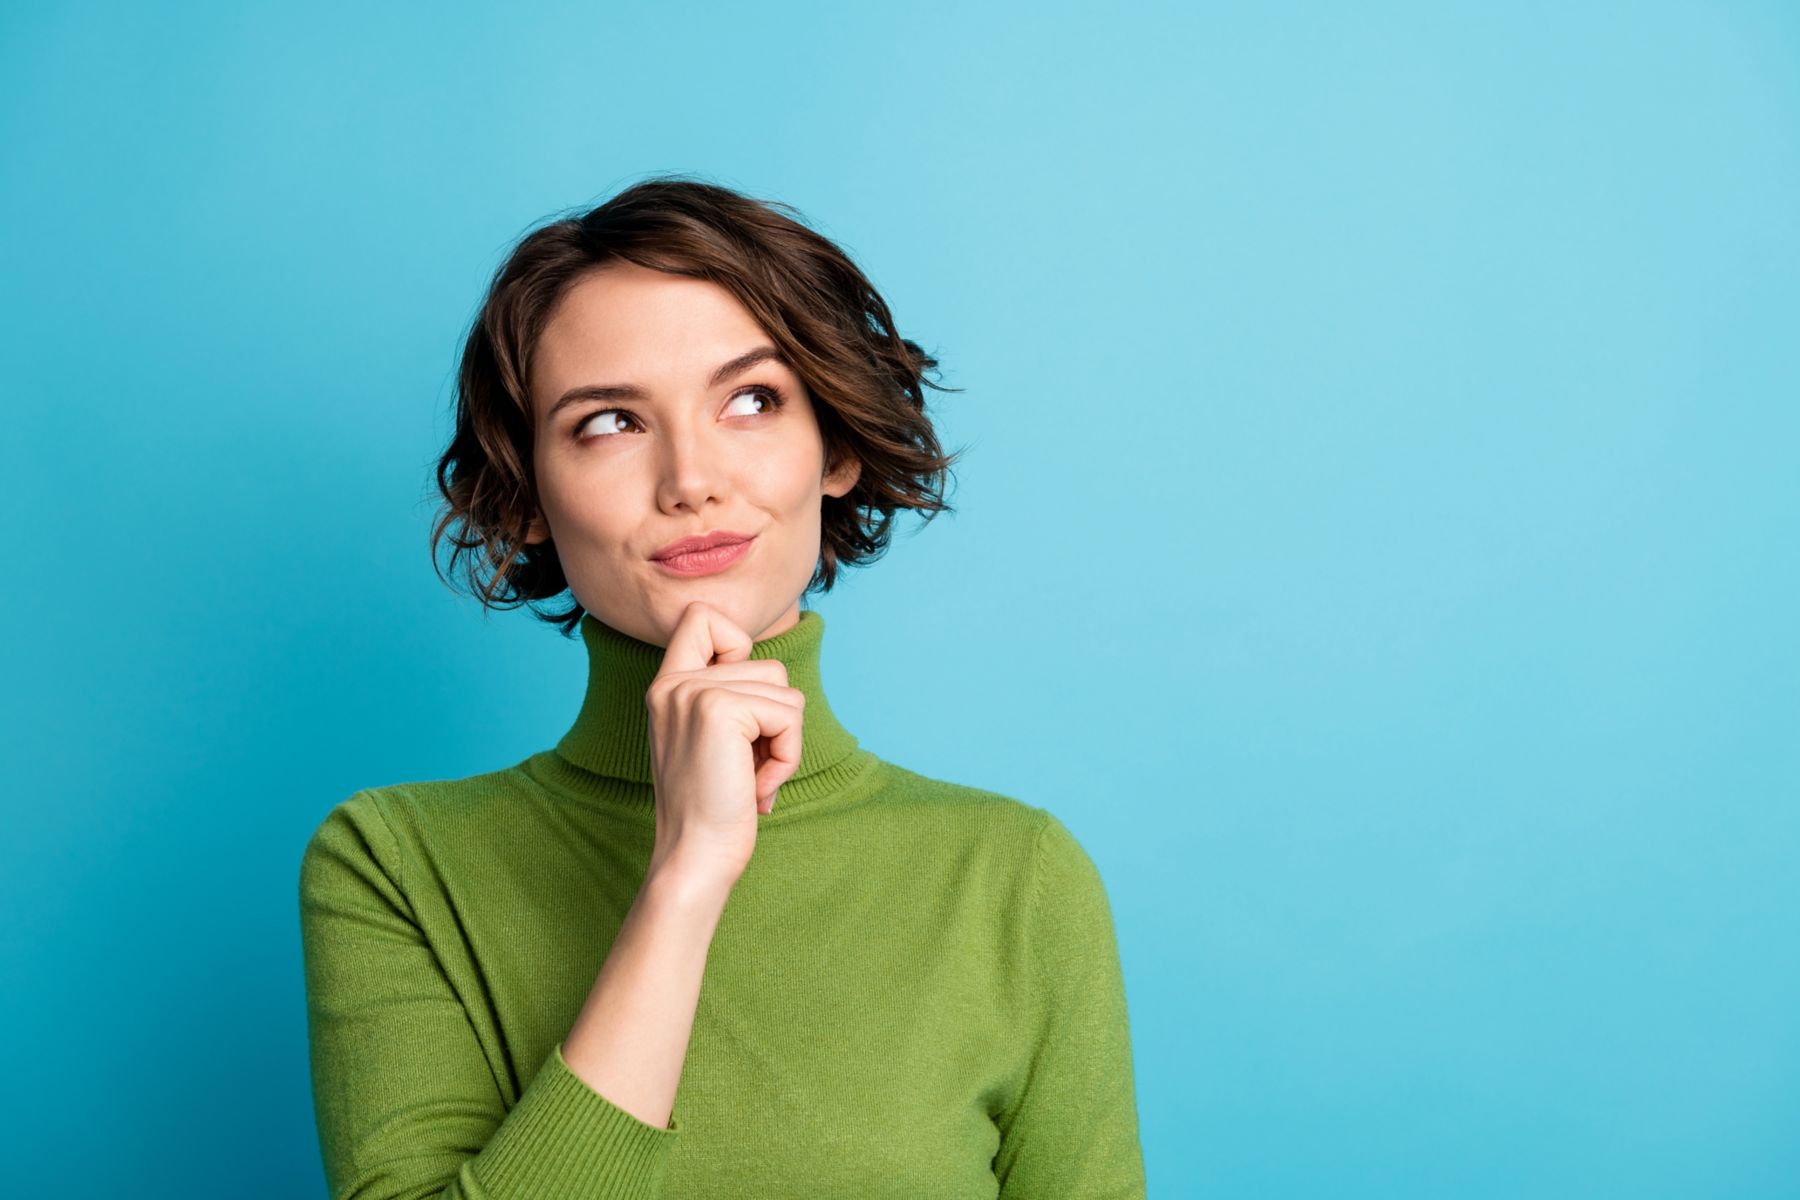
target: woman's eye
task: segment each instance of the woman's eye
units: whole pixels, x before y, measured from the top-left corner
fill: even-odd
[[[577,440],[589,440],[596,437],[611,436],[617,433],[616,429],[605,429],[607,418],[632,420],[631,415],[621,410],[601,410],[584,419],[576,426],[575,433]]]
[[[745,399],[765,401],[768,405],[766,413],[771,413],[780,409],[784,403],[784,398],[776,388],[763,385],[757,385],[743,391],[732,397],[731,403],[736,403]],[[746,415],[763,415],[753,411]]]

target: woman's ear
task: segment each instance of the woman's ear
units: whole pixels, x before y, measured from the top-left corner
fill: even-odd
[[[541,512],[533,516],[527,527],[523,542],[529,545],[541,543],[549,538],[549,530]]]
[[[826,473],[823,480],[823,493],[838,499],[844,496],[855,486],[860,477],[861,463],[855,456],[846,455],[837,466]]]

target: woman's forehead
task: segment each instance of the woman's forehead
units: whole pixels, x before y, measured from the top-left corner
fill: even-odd
[[[661,280],[580,279],[556,307],[537,342],[533,375],[549,400],[571,386],[617,386],[651,391],[711,385],[723,367],[759,349],[773,348],[771,339],[757,321],[728,291],[708,281],[648,272]],[[779,353],[745,365],[790,366]]]

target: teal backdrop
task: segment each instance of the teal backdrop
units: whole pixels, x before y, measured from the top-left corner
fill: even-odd
[[[583,649],[521,611],[490,616],[437,581],[426,548],[457,349],[490,272],[527,228],[658,172],[684,172],[793,204],[855,256],[960,393],[928,393],[947,444],[967,447],[948,517],[904,522],[887,557],[825,595],[827,684],[844,721],[884,758],[1051,808],[1082,839],[1109,884],[1126,975],[1152,1197],[1783,1197],[1800,1193],[1800,10],[1788,3],[916,4],[350,4],[9,4],[0,17],[0,221],[6,255],[0,339],[12,552],[4,594],[5,837],[0,844],[9,1191],[25,1196],[320,1197],[308,1078],[296,892],[301,846],[328,809],[362,786],[481,772],[553,744],[581,700]]]

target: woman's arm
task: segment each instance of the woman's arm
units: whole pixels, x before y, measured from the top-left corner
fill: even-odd
[[[1142,1200],[1146,1195],[1124,981],[1110,907],[1098,869],[1071,833],[1054,815],[1047,812],[1036,841],[1033,904],[1027,937],[1036,977],[1035,998],[1028,1020],[1033,1044],[1022,1089],[997,1121],[1002,1135],[994,1166],[1001,1200],[1028,1200],[1053,1196],[1073,1200]]]
[[[624,921],[582,1009],[561,1049],[568,1066],[596,1091],[649,1125],[667,1126],[689,1043],[709,948],[731,889],[731,881],[672,859],[651,869]]]
[[[684,879],[664,872],[647,880],[568,1039],[548,1055],[510,1109],[464,1007],[423,934],[405,893],[401,856],[375,794],[365,790],[338,806],[318,828],[305,850],[299,879],[314,1104],[327,1183],[332,1197],[480,1200],[538,1197],[648,1199],[657,1195],[679,1128],[643,1118],[669,1114],[667,1078],[678,1076],[697,1001],[699,969],[711,937],[705,890],[678,886]],[[629,1013],[631,1039],[604,1036],[617,1013]],[[613,1092],[633,1108],[612,1102]]]
[[[692,1031],[708,951],[726,902],[754,851],[759,814],[772,811],[776,791],[798,766],[801,748],[804,694],[789,686],[782,662],[748,659],[754,642],[748,632],[712,606],[695,600],[684,609],[646,696],[656,807],[655,841],[646,877],[577,1020],[561,1048],[568,1066],[595,1090],[648,1124],[663,1126],[669,1119]]]

